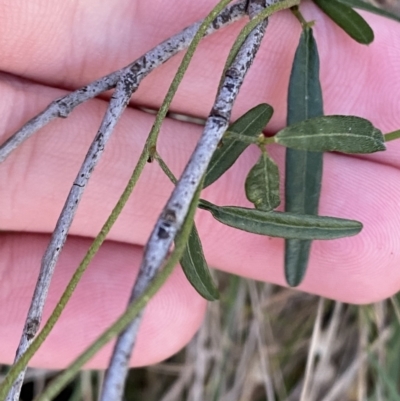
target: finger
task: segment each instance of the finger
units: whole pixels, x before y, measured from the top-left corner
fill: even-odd
[[[325,157],[324,178],[320,214],[357,219],[364,223],[364,230],[357,236],[342,240],[315,242],[309,271],[301,289],[347,302],[364,303],[384,298],[399,290],[400,273],[396,267],[400,261],[398,201],[399,197],[399,169],[388,165],[331,153]],[[105,107],[103,100],[94,100],[76,111],[69,119],[53,125],[28,141],[4,162],[0,171],[0,189],[4,195],[0,200],[0,221],[3,228],[9,230],[40,232],[51,232],[82,157]],[[154,117],[136,110],[128,110],[124,115],[102,161],[94,173],[93,180],[88,187],[71,230],[72,234],[90,237],[96,235],[125,185]],[[198,216],[199,228],[208,260],[212,266],[245,276],[283,284],[283,241],[249,234],[222,226],[204,212]],[[144,245],[172,187],[167,178],[163,176],[156,163],[147,165],[131,199],[110,235],[110,239]],[[200,126],[167,119],[164,125],[157,149],[176,175],[180,174],[201,132]],[[249,205],[245,198],[243,188],[246,175],[259,156],[257,148],[250,148],[228,173],[202,195],[207,199],[221,205]],[[29,91],[16,91],[13,100],[18,100],[17,96],[26,96],[24,104],[38,104],[41,97],[53,97],[58,91],[37,85]],[[283,176],[283,148],[273,147],[273,156],[278,162]],[[5,121],[13,121],[20,111],[7,106],[4,111]]]
[[[43,368],[63,369],[122,314],[128,301],[131,288],[137,273],[142,252],[141,248],[129,245],[111,242],[106,242],[88,268],[64,312],[46,341],[31,361],[32,365]],[[153,364],[171,356],[189,342],[201,323],[205,309],[205,300],[200,297],[188,283],[180,269],[176,269],[168,281],[151,301],[145,311],[131,365],[138,366]],[[0,285],[0,338],[0,358],[2,363],[12,364],[39,270],[41,256],[49,240],[49,236],[39,235],[1,234]],[[48,318],[74,271],[80,262],[91,242],[89,239],[71,237],[67,242],[52,283],[45,309],[44,322]],[[104,369],[108,363],[113,344],[111,342],[91,360],[86,367],[91,368]]]
[[[314,241],[306,276],[299,289],[343,302],[363,304],[382,300],[398,292],[400,288],[400,276],[396,267],[400,261],[400,219],[398,215],[399,177],[399,170],[390,166],[337,154],[325,154],[324,159],[324,171],[319,214],[357,220],[363,223],[363,228],[360,234],[353,237],[327,241]],[[202,211],[199,214],[199,231],[205,245],[206,254],[210,264],[221,269],[258,280],[271,282],[281,285],[286,285],[284,274],[284,240],[276,238],[264,237],[242,232],[222,225],[216,225],[207,213]],[[214,188],[205,191],[207,199],[218,204],[246,204],[238,193],[242,194],[246,174],[257,159],[248,152],[226,178],[216,183]],[[284,149],[275,146],[271,151],[272,158],[278,163],[282,178],[284,169]]]
[[[175,2],[173,8],[169,2],[116,0],[100,4],[89,1],[59,5],[39,0],[33,1],[31,7],[25,7],[19,0],[7,5],[3,0],[1,10],[5,24],[0,27],[0,46],[3,55],[0,66],[5,71],[23,76],[53,86],[75,88],[123,66],[138,57],[161,41],[204,15],[216,3],[210,0],[195,3],[182,0]],[[316,21],[315,29],[321,57],[321,77],[323,85],[326,114],[353,114],[369,118],[381,129],[389,131],[399,128],[398,112],[400,101],[392,95],[400,90],[400,72],[398,55],[400,47],[400,26],[395,22],[367,13],[362,13],[375,30],[375,42],[369,46],[358,45],[311,3],[306,3],[301,7],[307,19]],[[266,39],[244,86],[234,113],[235,118],[254,104],[267,101],[275,107],[275,116],[269,128],[273,131],[284,125],[286,116],[286,94],[290,70],[301,27],[290,13],[284,12],[272,18]],[[184,114],[207,115],[211,107],[222,68],[231,43],[241,26],[237,24],[205,40],[202,44],[173,104],[173,109]],[[180,55],[147,78],[133,99],[134,103],[158,108],[180,61]]]

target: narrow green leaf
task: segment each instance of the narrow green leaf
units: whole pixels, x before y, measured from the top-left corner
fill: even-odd
[[[272,210],[279,206],[280,202],[279,187],[279,170],[275,162],[270,158],[266,152],[263,152],[259,159],[250,171],[246,179],[245,188],[247,199],[254,204],[257,209],[268,211]]]
[[[355,11],[345,3],[337,0],[314,0],[315,3],[338,25],[351,37],[359,43],[364,44],[370,44],[374,39],[374,34],[372,29],[364,19]]]
[[[351,7],[365,10],[375,14],[389,18],[397,21],[400,22],[400,16],[397,14],[386,9],[374,6],[374,5],[367,1],[359,0],[337,0],[344,4]]]
[[[289,82],[287,124],[291,125],[310,118],[323,115],[323,105],[322,92],[319,77],[319,56],[316,42],[311,28],[306,27],[303,31],[297,48]],[[312,215],[317,215],[320,195],[323,166],[323,154],[319,152],[313,152],[288,148],[286,152],[285,183],[285,211],[294,213]],[[311,241],[288,239],[285,242],[285,274],[288,284],[292,286],[298,285],[304,277],[308,263],[311,246]]]
[[[190,234],[186,248],[180,262],[183,270],[188,280],[201,296],[208,300],[213,301],[219,299],[219,292],[217,286],[215,285],[204,256],[200,239],[196,228],[194,225]]]
[[[376,358],[377,357],[370,352],[369,351],[368,356],[369,362],[376,371],[384,388],[386,388],[387,392],[387,397],[384,398],[391,401],[400,401],[400,395],[398,391],[398,371],[396,379],[392,379],[389,375],[384,366],[381,365],[380,361]]]
[[[336,151],[344,153],[371,153],[385,150],[385,139],[381,131],[373,126],[368,120],[359,117],[351,116],[337,116],[324,116],[312,118],[289,126],[281,130],[275,137],[276,142],[287,147],[298,149],[316,151]]]
[[[208,167],[205,178],[204,184],[204,188],[210,185],[214,182],[231,167],[244,150],[250,145],[234,138],[228,136],[222,139],[222,146],[215,151]],[[228,128],[227,133],[231,132],[255,138],[260,135],[272,116],[273,112],[273,108],[267,104],[260,104],[250,110],[236,121]]]
[[[222,207],[214,205],[206,201],[200,200],[199,207],[208,211],[212,214],[215,219],[226,225],[245,231],[257,234],[275,237],[302,239],[307,240],[318,239],[323,240],[340,238],[355,235],[360,232],[362,228],[362,224],[356,221],[331,217],[308,215],[301,215],[292,213],[271,211],[267,212],[259,210],[239,207],[227,206]]]

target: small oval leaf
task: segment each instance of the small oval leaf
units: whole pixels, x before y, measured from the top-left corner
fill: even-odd
[[[272,210],[279,206],[280,202],[279,187],[279,169],[275,162],[270,158],[266,152],[263,152],[259,159],[250,171],[245,182],[245,188],[247,199],[254,204],[257,209],[268,211]]]
[[[275,137],[275,141],[280,144],[287,147],[296,149],[314,151],[336,151],[344,153],[371,153],[386,150],[385,141],[381,131],[376,128],[367,120],[359,117],[351,116],[324,116],[312,118],[289,126],[279,131]]]
[[[355,11],[350,7],[342,2],[335,0],[313,0],[318,6],[323,11],[352,38],[361,44],[370,44],[374,39],[374,32],[365,20]]]
[[[186,248],[180,262],[182,268],[188,280],[200,295],[209,301],[213,301],[219,299],[219,292],[217,286],[215,285],[204,256],[200,239],[196,228],[194,225],[190,234]]]
[[[356,235],[362,230],[362,223],[352,220],[330,217],[310,215],[302,215],[285,212],[267,212],[255,209],[227,206],[221,207],[214,205],[207,201],[201,200],[199,204],[200,208],[207,210],[212,214],[215,219],[226,225],[256,234],[285,238],[291,238],[309,240],[317,239],[322,240],[334,239]]]
[[[205,188],[213,183],[233,165],[238,158],[249,145],[250,144],[233,138],[228,136],[223,138],[221,147],[217,148],[213,155],[208,167],[205,178],[203,188]],[[267,104],[260,104],[250,110],[237,120],[228,128],[227,133],[232,132],[243,135],[256,138],[263,130],[271,118],[273,113],[273,108]]]

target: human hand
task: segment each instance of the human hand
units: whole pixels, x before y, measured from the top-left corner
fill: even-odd
[[[163,40],[206,14],[216,1],[170,3],[152,0],[146,2],[134,1],[57,3],[34,0],[28,5],[16,0],[10,3],[3,0],[0,4],[3,23],[0,27],[1,69],[4,73],[0,76],[1,142],[57,97],[127,64]],[[37,277],[41,258],[72,182],[106,108],[106,99],[96,99],[80,107],[66,120],[54,122],[21,146],[0,166],[0,224],[2,231],[0,273],[0,360],[8,364],[12,361]],[[389,143],[387,152],[365,156],[326,154],[320,214],[356,219],[363,222],[365,228],[358,236],[332,241],[315,241],[307,275],[299,289],[354,304],[370,302],[390,296],[400,288],[400,219],[397,212],[399,194],[399,144]],[[58,324],[32,362],[38,367],[62,368],[120,314],[125,306],[141,258],[141,250],[172,187],[154,162],[147,166],[128,205],[87,272]],[[368,47],[356,44],[310,3],[301,8],[308,20],[316,20],[315,35],[319,45],[325,114],[350,114],[366,117],[385,132],[400,128],[398,101],[395,97],[400,88],[400,24],[364,13],[374,29],[376,40]],[[48,316],[69,278],[88,248],[90,241],[98,232],[126,184],[152,124],[153,116],[139,110],[137,106],[158,108],[182,56],[178,56],[145,79],[120,122],[83,198],[53,281],[44,318]],[[180,269],[176,269],[170,280],[148,306],[134,354],[133,365],[146,365],[166,358],[187,343],[200,325],[206,304],[188,284]],[[255,104],[266,102],[274,106],[275,114],[267,130],[272,133],[285,125],[288,78],[300,31],[299,24],[290,13],[280,13],[272,18],[261,50],[244,84],[233,113],[234,120]],[[256,236],[221,225],[200,210],[196,220],[208,262],[212,266],[240,275],[284,285],[283,262],[283,240]],[[226,54],[241,24],[237,24],[203,41],[172,105],[172,111],[205,118],[211,108]],[[201,127],[168,119],[163,126],[157,149],[177,176],[181,172],[201,132]],[[202,193],[204,198],[221,205],[248,205],[243,190],[245,177],[258,156],[258,149],[249,149],[228,173]],[[89,367],[106,367],[110,346],[92,360]],[[271,153],[282,169],[285,149],[271,146]]]

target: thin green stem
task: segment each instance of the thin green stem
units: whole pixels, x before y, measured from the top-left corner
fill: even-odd
[[[297,19],[301,24],[304,29],[307,25],[307,22],[300,11],[298,6],[295,6],[290,9],[291,12]]]
[[[157,151],[154,155],[154,159],[157,161],[162,170],[175,186],[178,180],[161,157],[159,153]]]
[[[72,295],[82,276],[86,270],[89,264],[99,249],[125,205],[131,194],[147,161],[148,153],[144,149],[140,156],[137,164],[127,185],[109,217],[103,226],[100,232],[93,242],[70,281],[48,320],[38,335],[26,351],[16,363],[12,366],[4,380],[0,386],[0,399],[4,399],[18,375],[27,364],[46,339],[58,320],[65,307]]]
[[[385,134],[384,135],[385,142],[387,142],[400,138],[400,130],[398,130]]]
[[[264,145],[268,145],[276,143],[276,141],[274,136],[269,137],[265,137],[265,135],[262,141],[262,142]]]
[[[271,144],[275,143],[275,141],[274,137],[265,137],[261,131],[260,135],[257,137],[251,137],[234,132],[230,131],[227,131],[224,135],[224,136],[233,138],[233,139],[249,144],[253,144],[257,146],[263,151],[263,148],[265,151],[265,146]]]
[[[194,198],[189,209],[187,217],[176,240],[174,250],[163,268],[154,279],[143,294],[137,298],[117,320],[90,346],[62,373],[54,379],[41,395],[34,401],[50,401],[68,384],[85,364],[103,347],[125,328],[140,312],[145,307],[149,301],[165,282],[172,272],[175,266],[181,258],[185,249],[193,224],[194,215],[196,210],[201,190],[201,184],[197,190]]]
[[[292,6],[290,10],[294,16],[295,16],[302,26],[303,29],[310,28],[313,26],[314,26],[314,21],[307,22],[307,21],[304,17],[300,11],[299,6]]]
[[[157,143],[157,139],[160,131],[161,125],[167,113],[173,98],[181,82],[196,49],[210,24],[228,3],[229,4],[232,0],[221,0],[218,4],[203,21],[186,52],[175,76],[170,86],[167,94],[157,114],[147,142],[147,146],[154,149]]]
[[[30,346],[17,362],[12,367],[4,380],[0,385],[0,399],[5,399],[7,394],[15,380],[45,340],[58,320],[84,272],[105,239],[111,228],[121,212],[133,190],[140,175],[143,170],[147,160],[154,154],[159,133],[162,122],[165,117],[171,102],[182,79],[188,67],[192,57],[200,41],[210,24],[227,4],[233,0],[222,0],[205,19],[191,42],[171,85],[166,97],[158,113],[143,150],[133,173],[121,197],[98,235],[93,242],[87,253],[69,283],[48,321]]]
[[[106,373],[100,398],[103,401],[108,401],[109,399],[118,400],[122,399],[122,392],[128,369],[129,359],[134,345],[137,332],[140,323],[141,317],[139,314],[126,328],[119,336],[115,345],[111,359]],[[198,45],[206,32],[208,27],[217,16],[231,0],[221,0],[212,10],[203,21],[186,52],[164,100],[158,112],[154,123],[145,145],[150,149],[157,147],[157,141],[162,122],[166,115],[173,98],[180,84]],[[163,238],[155,234],[158,229],[159,220],[157,222],[146,246],[139,272],[132,290],[131,296],[129,301],[130,303],[138,297],[146,289],[159,268],[161,267],[166,257],[171,244],[168,242],[177,233],[168,221],[169,236]],[[200,181],[193,181],[190,191],[195,191]],[[181,210],[186,212],[191,203],[188,198],[185,205]],[[185,213],[182,213],[182,219],[177,218],[179,225],[183,223]],[[150,259],[148,257],[149,253],[154,252]],[[148,263],[151,258],[152,263]],[[154,241],[157,245],[151,243]]]
[[[224,137],[228,138],[229,137],[247,144],[253,144],[257,146],[263,146],[275,143],[275,141],[274,137],[265,137],[261,130],[258,137],[250,137],[246,135],[240,134],[236,132],[227,130],[225,134],[224,133]]]
[[[44,341],[57,321],[76,286],[91,260],[102,244],[129,197],[144,167],[156,144],[162,121],[165,117],[174,95],[181,81],[196,48],[209,24],[226,4],[233,0],[224,0],[219,4],[219,8],[215,8],[206,20],[194,38],[171,85],[170,89],[159,111],[136,167],[129,182],[116,206],[88,251],[63,294],[59,302],[48,321],[27,351],[11,369],[5,380],[0,386],[0,399],[5,397],[20,370],[25,366]],[[174,251],[163,270],[154,282],[150,285],[148,289],[135,303],[130,306],[125,314],[112,326],[71,366],[72,370],[76,368],[75,372],[107,342],[112,339],[116,332],[120,332],[140,311],[163,283],[175,264],[180,258],[186,244],[186,239],[180,248],[177,241]],[[270,7],[255,18],[241,31],[241,39],[235,43],[238,49],[251,30],[263,19],[274,12],[291,6],[298,3],[298,0],[285,0],[280,3]],[[62,378],[71,377],[74,373],[68,371],[58,377],[60,382]],[[46,397],[51,396],[51,392],[46,392],[40,400],[48,399]],[[191,229],[185,231],[189,234]]]
[[[224,67],[224,72],[229,68],[236,56],[239,50],[249,34],[259,23],[276,12],[293,7],[300,4],[300,0],[283,0],[275,4],[269,6],[262,11],[253,18],[244,26],[239,34],[236,39],[230,51]]]

